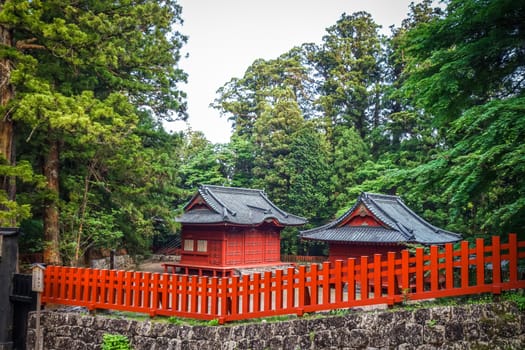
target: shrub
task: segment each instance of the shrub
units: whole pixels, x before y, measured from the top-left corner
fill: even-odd
[[[103,339],[102,350],[132,350],[129,339],[126,336],[117,334],[116,335],[112,334],[104,334]]]

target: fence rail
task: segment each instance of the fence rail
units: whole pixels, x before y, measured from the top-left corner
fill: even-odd
[[[322,263],[328,260],[328,257],[324,256],[309,256],[295,255],[281,254],[280,258],[282,262],[301,263]]]
[[[46,303],[83,306],[89,309],[111,309],[146,313],[152,316],[159,315],[185,317],[208,320],[217,319],[222,323],[235,320],[287,314],[293,314],[376,304],[393,304],[404,301],[492,292],[498,294],[503,290],[525,288],[525,278],[518,268],[518,263],[525,264],[525,241],[518,241],[516,234],[510,234],[507,243],[501,243],[499,236],[492,237],[490,245],[486,245],[483,239],[477,239],[471,248],[466,240],[461,242],[456,250],[451,243],[441,247],[431,246],[428,252],[418,247],[412,255],[407,249],[399,255],[390,252],[385,256],[377,255],[318,265],[291,267],[285,270],[224,278],[95,269],[48,266],[44,275],[45,288],[42,300]]]

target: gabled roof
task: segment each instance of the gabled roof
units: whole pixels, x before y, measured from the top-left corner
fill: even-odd
[[[294,226],[306,224],[306,219],[287,213],[279,208],[269,200],[263,190],[207,185],[200,185],[198,191],[184,208],[184,214],[177,218],[177,221],[186,224],[210,224],[227,223],[241,225],[257,225],[267,222],[272,222],[280,226]]]
[[[441,244],[458,241],[462,239],[461,235],[441,229],[432,225],[419,216],[404,204],[400,197],[395,196],[369,193],[363,192],[353,207],[337,219],[323,226],[301,232],[300,236],[304,239],[324,241],[355,243],[400,243],[407,242],[425,244]],[[359,206],[364,206],[379,224],[379,226],[354,226],[345,224]]]

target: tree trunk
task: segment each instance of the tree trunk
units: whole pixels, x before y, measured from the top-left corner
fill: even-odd
[[[10,116],[10,111],[6,107],[14,95],[14,91],[13,87],[10,83],[10,76],[12,68],[12,64],[10,59],[0,59],[0,107],[3,112],[0,115],[0,164],[14,164],[14,156],[13,145],[14,131],[13,122]],[[0,174],[0,191],[5,191],[7,195],[8,200],[12,201],[15,200],[16,187],[14,178]],[[13,46],[12,35],[12,30],[0,25],[0,44],[6,46]],[[0,225],[7,226],[15,226],[14,218],[11,222],[1,222]],[[0,10],[3,7],[0,1]]]
[[[59,213],[58,209],[59,187],[59,142],[53,137],[51,128],[49,130],[49,150],[44,165],[44,175],[47,180],[47,188],[51,195],[45,200],[44,217],[44,239],[46,243],[44,250],[44,262],[48,264],[59,265],[61,264],[61,260],[59,252]]]

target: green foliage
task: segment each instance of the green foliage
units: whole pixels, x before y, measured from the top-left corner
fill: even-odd
[[[233,122],[233,136],[227,145],[213,145],[200,132],[168,133],[162,128],[162,120],[186,117],[184,95],[176,86],[187,78],[177,67],[185,37],[172,29],[181,22],[181,9],[175,1],[144,1],[127,7],[105,0],[85,6],[76,1],[6,1],[0,13],[0,25],[13,29],[14,46],[0,46],[0,57],[12,60],[11,83],[17,93],[0,112],[9,111],[16,124],[16,164],[0,162],[0,177],[17,177],[17,202],[5,191],[0,191],[0,224],[34,216],[23,224],[31,238],[43,227],[45,207],[58,206],[62,253],[68,263],[79,263],[84,252],[97,247],[125,247],[132,253],[146,250],[155,236],[172,234],[179,228],[173,218],[201,183],[265,189],[270,199],[285,210],[309,219],[308,227],[321,225],[352,205],[362,191],[400,195],[411,208],[437,226],[463,233],[481,235],[522,232],[525,225],[524,145],[525,127],[524,63],[524,3],[512,1],[450,0],[445,9],[433,8],[430,0],[411,5],[407,19],[385,39],[369,13],[344,14],[328,29],[320,44],[303,44],[271,60],[257,59],[240,78],[235,78],[219,89],[214,105]],[[282,231],[282,252],[301,254],[323,251],[324,246],[311,246],[298,240],[296,227]],[[52,170],[60,175],[58,190],[46,187],[40,172],[53,145],[59,148],[59,161]],[[23,248],[32,251],[47,244],[38,238],[32,247],[28,240]]]
[[[335,186],[335,190],[334,197],[337,209],[350,205],[356,198],[360,194],[352,189],[362,184],[365,178],[359,175],[363,170],[370,157],[369,149],[355,128],[340,128],[333,153],[333,165],[332,182]]]
[[[180,173],[182,180],[182,187],[187,190],[188,200],[199,185],[202,184],[223,185],[227,182],[222,163],[219,158],[218,148],[208,141],[201,132],[196,132],[190,131],[186,134],[185,143],[183,150]]]
[[[326,129],[329,135],[333,132],[333,128],[339,125],[355,128],[359,134],[363,137],[369,133],[373,126],[378,124],[380,118],[379,101],[381,93],[381,63],[384,59],[382,55],[381,44],[382,39],[378,33],[379,26],[374,22],[370,14],[363,12],[358,12],[351,15],[343,14],[336,24],[328,28],[321,46],[316,50],[314,62],[317,70],[322,77],[319,86],[321,93],[318,101],[324,114]]]
[[[208,326],[218,326],[219,324],[219,319],[215,319],[208,321]]]
[[[296,214],[308,218],[311,225],[319,225],[324,219],[332,214],[333,209],[331,205],[329,194],[333,192],[330,180],[331,171],[329,164],[329,152],[327,142],[323,136],[318,134],[311,122],[307,122],[301,129],[294,133],[290,147],[290,153],[287,158],[286,165],[291,170],[290,183],[288,189],[287,204],[287,209]]]
[[[278,89],[274,92],[276,101],[272,104],[267,104],[263,112],[257,120],[254,127],[254,142],[257,147],[254,162],[253,174],[254,178],[254,186],[260,188],[264,188],[269,197],[273,201],[278,205],[284,205],[287,200],[287,191],[290,187],[292,174],[294,169],[290,168],[288,161],[292,151],[292,145],[297,133],[304,126],[304,121],[294,95],[290,89]]]
[[[126,336],[117,334],[116,335],[112,334],[105,334],[104,333],[103,338],[102,350],[131,350],[132,348],[129,340]]]
[[[525,37],[522,18],[525,12],[524,4],[503,0],[487,2],[486,1],[450,1],[444,15],[418,25],[406,33],[404,46],[408,63],[408,77],[403,89],[407,95],[413,96],[416,103],[435,115],[434,123],[442,132],[449,146],[427,163],[414,170],[413,175],[419,178],[418,184],[412,188],[413,192],[433,191],[440,193],[438,200],[449,204],[449,214],[458,230],[471,233],[505,233],[511,231],[521,232],[523,228],[524,201],[523,196],[524,187],[522,162],[524,150],[522,146],[523,128],[524,88],[522,76],[524,52],[518,49]]]
[[[15,226],[20,224],[23,220],[27,219],[31,216],[30,205],[19,200],[19,201],[12,200],[9,195],[8,192],[0,188],[0,209],[0,226]],[[36,189],[40,189],[43,187],[44,181],[42,177],[34,173],[30,163],[26,161],[21,161],[16,165],[7,165],[4,158],[3,160],[0,154],[0,179],[4,179],[11,178],[20,182],[33,185]]]
[[[517,306],[520,311],[525,311],[525,291],[522,289],[514,291],[506,292],[503,295],[503,299],[505,300],[514,302]]]
[[[180,56],[179,51],[186,38],[174,29],[181,21],[181,7],[174,1],[159,1],[148,0],[129,6],[109,1],[86,4],[73,1],[9,1],[2,5],[0,25],[13,31],[13,47],[0,46],[0,57],[11,58],[13,69],[10,73],[10,84],[16,92],[7,107],[17,124],[17,158],[27,157],[36,173],[42,168],[58,178],[58,185],[49,183],[49,189],[44,191],[40,188],[31,195],[24,195],[35,189],[28,186],[20,187],[18,198],[33,206],[32,214],[44,222],[44,231],[60,232],[63,238],[62,247],[67,260],[78,261],[83,252],[92,247],[121,245],[122,238],[130,249],[143,250],[153,234],[155,223],[161,221],[174,227],[170,203],[181,199],[177,173],[179,158],[171,158],[181,145],[179,135],[169,135],[162,129],[161,120],[186,119],[184,95],[176,85],[186,80],[186,74],[176,67]],[[56,207],[60,209],[60,222],[45,220],[49,215],[45,208]],[[45,162],[51,149],[58,149],[59,162]],[[57,235],[45,238],[56,240]],[[26,216],[28,207],[22,207]]]

